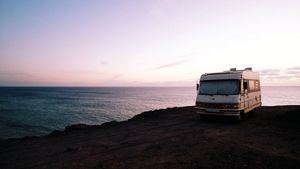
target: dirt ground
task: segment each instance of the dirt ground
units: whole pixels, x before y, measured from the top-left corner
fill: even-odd
[[[124,169],[136,169],[147,168],[151,169],[170,168],[175,169],[220,168],[231,169],[240,168],[251,169],[268,168],[285,169],[300,168],[300,106],[276,106],[272,107],[260,107],[253,117],[249,117],[238,124],[227,118],[211,118],[204,120],[200,118],[193,107],[185,107],[151,111],[140,114],[127,121],[119,122],[111,122],[98,126],[77,125],[66,127],[66,131],[56,131],[47,136],[4,140],[0,141],[0,169],[17,168],[23,169],[27,168],[46,169],[72,168],[113,169],[119,168]]]

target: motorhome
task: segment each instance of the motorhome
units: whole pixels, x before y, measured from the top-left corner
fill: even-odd
[[[228,71],[213,73],[206,73],[201,75],[200,79],[197,84],[197,91],[196,106],[197,112],[203,116],[210,115],[232,116],[240,121],[244,116],[246,114],[253,111],[256,108],[261,106],[261,95],[259,73],[252,71],[252,68],[247,68],[243,70],[237,70],[236,68],[232,68]]]

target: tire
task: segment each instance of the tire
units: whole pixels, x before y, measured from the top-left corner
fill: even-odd
[[[244,111],[241,111],[240,113],[241,121],[245,119],[245,115]]]
[[[256,108],[247,113],[249,117],[253,117],[255,113],[256,109]]]

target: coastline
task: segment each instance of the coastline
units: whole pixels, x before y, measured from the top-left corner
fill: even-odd
[[[101,125],[86,125],[82,124],[67,126],[64,131],[54,131],[47,136],[35,137],[28,137],[12,139],[0,140],[0,168],[116,168],[254,168],[300,168],[300,138],[299,134],[300,128],[300,105],[293,106],[264,106],[258,109],[254,117],[250,117],[240,123],[234,123],[228,118],[213,118],[203,121],[195,111],[193,107],[180,107],[157,110],[141,113],[126,121],[116,122],[108,122]]]

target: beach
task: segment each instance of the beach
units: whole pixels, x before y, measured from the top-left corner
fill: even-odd
[[[101,125],[89,125],[79,124],[66,127],[64,131],[54,131],[49,135],[37,137],[27,137],[15,139],[0,140],[0,168],[4,169],[15,168],[89,168],[93,169],[140,168],[188,168],[247,168],[251,169],[264,168],[300,168],[300,134],[300,106],[264,106],[259,108],[252,117],[247,117],[244,121],[237,123],[228,118],[210,118],[203,120],[195,111],[195,107],[179,107],[150,111],[139,114],[128,120],[119,122],[114,121],[105,123]]]

